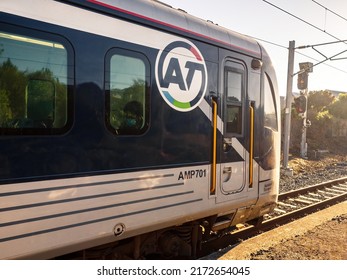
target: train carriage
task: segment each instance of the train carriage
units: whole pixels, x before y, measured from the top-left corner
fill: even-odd
[[[270,58],[262,46],[254,40],[153,0],[122,1],[118,0],[2,0],[0,16],[0,259],[36,259],[53,258],[73,252],[83,252],[86,257],[95,258],[106,254],[112,258],[162,256],[169,258],[180,256],[194,256],[204,239],[213,232],[217,233],[239,223],[258,220],[274,208],[277,201],[279,178],[280,112],[275,73]]]

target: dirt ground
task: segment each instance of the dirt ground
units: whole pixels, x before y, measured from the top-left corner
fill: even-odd
[[[288,166],[293,169],[294,173],[294,175],[297,174],[304,172],[308,174],[310,174],[314,173],[318,170],[323,170],[330,169],[334,166],[347,161],[347,155],[339,155],[327,153],[328,154],[323,154],[319,157],[321,158],[313,159],[303,159],[299,157],[295,157],[291,159],[288,163]]]
[[[303,159],[299,157],[294,157],[289,161],[288,166],[293,172],[292,176],[289,175],[284,168],[281,169],[280,186],[280,192],[284,192],[308,186],[309,185],[314,185],[325,181],[332,180],[343,177],[347,177],[347,155],[325,154],[318,159]]]
[[[317,223],[317,225],[303,234],[301,234],[281,240],[276,244],[266,249],[260,249],[250,254],[249,259],[266,260],[272,259],[281,260],[347,260],[347,209],[340,211],[339,215],[334,216],[323,223]],[[293,176],[288,178],[282,175],[281,180],[283,187],[294,181],[296,185],[305,185],[310,182],[319,183],[320,177],[326,180],[337,178],[347,175],[347,155],[330,155],[328,154],[317,160],[306,160],[299,158],[295,158],[290,161],[289,165],[293,170]]]
[[[338,216],[327,222],[314,228],[303,235],[294,237],[294,238],[287,240],[283,240],[275,246],[265,250],[260,250],[251,254],[251,259],[254,260],[347,260],[347,214]]]
[[[230,249],[225,249],[216,256],[215,259],[262,260],[347,260],[347,202],[343,202],[298,220],[242,242],[238,245]]]
[[[266,249],[260,249],[250,254],[248,259],[261,260],[347,260],[347,208],[340,211],[338,215],[332,211],[332,216],[320,221],[311,229],[303,233],[288,237],[283,239]],[[345,155],[329,155],[323,155],[319,160],[306,160],[299,158],[294,158],[289,162],[289,166],[293,169],[293,178],[281,178],[282,185],[289,183],[284,180],[295,180],[295,185],[304,184],[315,180],[319,181],[321,176],[326,180],[340,177],[346,175],[347,166],[345,165],[347,158]],[[305,225],[300,224],[295,226],[295,222],[292,227],[301,227],[304,229]]]

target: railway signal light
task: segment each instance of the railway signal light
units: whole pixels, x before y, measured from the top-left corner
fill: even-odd
[[[307,104],[307,100],[306,96],[302,95],[294,99],[295,103],[295,106],[297,113],[304,113],[306,112]]]
[[[297,89],[304,90],[308,88],[308,74],[305,70],[304,72],[298,74],[297,86],[299,88]]]
[[[313,63],[309,62],[302,62],[304,63],[299,63],[300,71],[298,75],[297,85],[298,89],[303,90],[304,90],[308,88],[308,73],[312,73],[313,71]]]

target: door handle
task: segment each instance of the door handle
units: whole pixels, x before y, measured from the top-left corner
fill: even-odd
[[[252,102],[249,108],[250,120],[250,133],[249,146],[250,144],[249,151],[249,187],[252,188],[253,186],[253,166],[254,148],[254,110]]]
[[[231,174],[232,172],[232,167],[224,167],[223,172],[223,174]]]
[[[218,115],[217,108],[217,103],[213,98],[212,101],[212,107],[213,121],[212,150],[212,157],[211,176],[211,180],[210,193],[211,195],[215,194],[216,188],[217,174],[216,176],[217,170],[217,113]]]

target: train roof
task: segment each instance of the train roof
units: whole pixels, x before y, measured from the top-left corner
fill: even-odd
[[[182,10],[174,8],[158,0],[135,0],[130,1],[118,0],[59,0],[57,1],[70,3],[90,9],[113,15],[154,27],[163,29],[170,32],[179,33],[198,40],[204,41],[239,52],[247,54],[257,58],[261,57],[262,49],[256,40],[249,37],[217,25],[209,21],[204,20],[191,15]],[[133,3],[136,1],[136,5]]]

